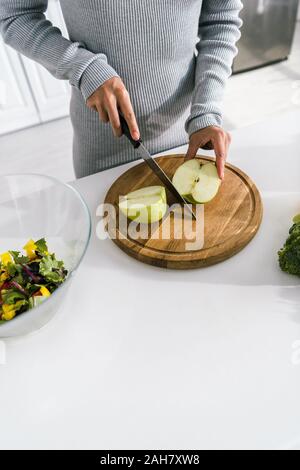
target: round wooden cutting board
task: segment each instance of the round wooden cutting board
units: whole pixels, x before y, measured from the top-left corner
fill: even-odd
[[[113,205],[105,214],[105,222],[107,231],[114,242],[129,255],[143,262],[156,266],[175,269],[184,269],[204,267],[220,262],[234,255],[246,246],[255,235],[259,228],[261,222],[263,210],[261,199],[258,189],[249,177],[239,169],[230,164],[226,163],[225,178],[216,197],[210,202],[204,205],[193,206],[197,213],[197,221],[192,221],[189,216],[183,217],[183,211],[180,207],[167,213],[163,220],[155,224],[138,224],[129,220],[119,212],[118,205],[119,197],[139,188],[155,185],[161,185],[160,181],[145,163],[140,163],[128,170],[116,180],[107,193],[104,203]],[[158,157],[156,161],[171,179],[177,169],[184,161],[184,155],[171,155],[163,157]],[[170,207],[176,202],[171,194],[167,192],[167,200]],[[208,157],[197,156],[202,162],[213,161]]]

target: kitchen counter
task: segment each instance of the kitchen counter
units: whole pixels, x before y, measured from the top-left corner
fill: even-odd
[[[96,209],[113,181],[131,165],[122,166],[78,181],[73,184],[82,194],[90,207],[94,226],[90,247],[73,283],[63,308],[45,328],[31,336],[6,341],[6,365],[0,365],[0,448],[190,449],[213,448],[300,448],[300,279],[282,273],[278,267],[276,253],[286,239],[293,215],[300,211],[300,110],[234,132],[230,161],[252,177],[261,191],[264,205],[264,219],[257,236],[241,253],[222,263],[202,270],[174,271],[148,266],[128,257],[109,240],[99,240],[94,233],[97,224]],[[166,153],[184,153],[185,146]]]

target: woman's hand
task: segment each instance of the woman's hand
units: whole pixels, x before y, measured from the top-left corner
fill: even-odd
[[[120,109],[129,127],[133,139],[137,141],[140,137],[140,134],[135,115],[128,92],[122,80],[118,77],[113,77],[105,82],[87,99],[87,106],[91,109],[93,109],[98,112],[101,120],[105,123],[110,122],[115,136],[118,137],[122,136],[122,131],[120,123],[118,108]]]
[[[229,148],[231,141],[231,135],[221,128],[216,126],[210,126],[196,132],[192,134],[190,138],[188,151],[185,158],[188,160],[195,158],[196,155],[199,148],[210,150],[214,150],[216,157],[216,163],[219,176],[222,180],[224,177],[225,164],[227,157]]]

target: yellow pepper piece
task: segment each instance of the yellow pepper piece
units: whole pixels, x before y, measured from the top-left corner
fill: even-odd
[[[29,240],[25,246],[23,247],[26,252],[27,255],[29,259],[33,259],[36,258],[36,254],[35,251],[37,248],[33,240],[31,240],[33,239]]]
[[[4,304],[2,305],[2,309],[3,313],[2,316],[2,320],[10,321],[11,320],[15,317],[16,313],[23,305],[23,301],[19,301],[12,305],[6,304]]]
[[[9,321],[13,319],[15,317],[16,313],[15,307],[16,306],[12,305],[3,304],[2,307],[3,312],[2,317],[3,320]]]
[[[40,293],[41,293],[43,297],[47,297],[51,296],[51,294],[49,290],[44,286],[43,285],[40,289]]]
[[[9,278],[9,274],[8,273],[4,271],[4,273],[3,271],[0,275],[0,282],[3,282]]]
[[[11,254],[8,252],[4,253],[0,255],[2,265],[5,266],[9,265],[8,264],[13,262],[13,260]]]

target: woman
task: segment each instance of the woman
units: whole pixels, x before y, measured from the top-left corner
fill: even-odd
[[[134,160],[135,155],[128,141],[115,138],[121,135],[118,108],[122,110],[130,128],[132,137],[136,139],[141,135],[150,152],[155,153],[189,142],[187,158],[193,158],[200,147],[211,146],[215,151],[219,176],[223,179],[225,162],[231,137],[222,128],[221,105],[225,83],[230,74],[241,24],[239,13],[242,6],[240,0],[60,0],[70,40],[64,38],[59,30],[46,20],[44,14],[47,8],[48,0],[0,0],[0,24],[4,41],[21,53],[45,66],[56,78],[68,80],[72,86],[71,117],[74,130],[74,165],[76,176],[80,177]]]

